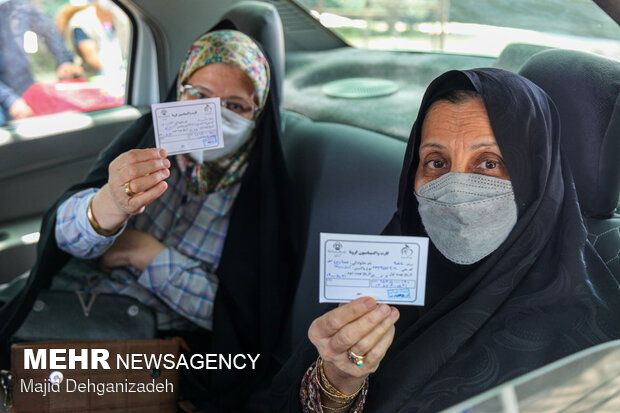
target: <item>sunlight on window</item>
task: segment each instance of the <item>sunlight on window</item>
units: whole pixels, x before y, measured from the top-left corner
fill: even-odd
[[[21,239],[22,243],[27,245],[31,244],[34,244],[38,242],[40,237],[40,233],[38,232],[34,232],[22,236]]]
[[[7,130],[1,129],[0,130],[0,145],[3,145],[11,141],[11,135]]]
[[[32,31],[29,30],[24,33],[24,41],[23,45],[25,53],[33,54],[38,52],[38,37],[36,33]]]
[[[406,32],[408,29],[408,25],[405,23],[400,21],[395,23],[394,28],[396,32],[401,33]]]
[[[580,50],[620,59],[620,27],[591,0],[547,0],[543,3],[532,0],[374,0],[370,1],[352,0],[295,0],[308,8],[308,12],[324,26],[332,30],[351,45],[358,48],[467,54],[496,57],[510,44],[524,44]]]
[[[324,27],[333,28],[341,28],[345,27],[361,29],[365,29],[368,25],[366,21],[357,19],[352,19],[334,14],[330,13],[321,13],[319,16],[319,20]]]
[[[16,134],[25,139],[34,139],[50,135],[80,130],[93,126],[93,121],[90,116],[78,113],[62,113],[58,114],[48,115],[16,121],[14,121]]]
[[[375,31],[379,33],[384,33],[389,31],[390,26],[385,22],[378,22],[380,23],[375,23],[373,26]]]

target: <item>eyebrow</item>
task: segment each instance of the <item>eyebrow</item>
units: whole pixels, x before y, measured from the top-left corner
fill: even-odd
[[[422,145],[421,144],[420,150],[429,147],[427,148],[445,149],[447,148],[443,145],[435,143],[426,143]]]
[[[203,90],[209,92],[207,93],[212,93],[211,89],[208,87],[202,84],[189,84],[194,88],[199,88]]]
[[[474,150],[485,147],[494,147],[498,148],[498,146],[496,142],[490,141],[486,141],[488,142],[484,142],[480,143],[470,146],[469,150]]]
[[[192,86],[195,88],[199,88],[202,89],[208,93],[210,95],[214,95],[215,93],[210,89],[206,86],[201,84],[197,84]],[[227,97],[228,99],[233,98],[235,98],[243,100],[245,99],[244,97],[233,95],[235,96],[231,96]],[[250,96],[251,99],[253,99],[253,96]]]
[[[485,147],[498,147],[497,143],[492,141],[486,141],[488,142],[484,142],[478,143],[469,147],[469,150],[474,150],[479,149]],[[446,146],[436,143],[426,143],[422,145],[421,144],[420,150],[426,148],[447,149]]]

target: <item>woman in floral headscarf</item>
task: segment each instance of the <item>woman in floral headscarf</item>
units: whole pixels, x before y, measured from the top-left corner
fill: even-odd
[[[151,114],[143,116],[111,143],[102,153],[85,180],[69,189],[46,215],[43,224],[39,257],[29,282],[45,285],[51,281],[53,288],[85,288],[91,291],[130,295],[156,309],[159,330],[189,330],[201,328],[211,332],[208,342],[201,342],[195,352],[260,354],[255,371],[216,370],[202,381],[206,395],[221,405],[242,406],[250,392],[266,381],[264,377],[279,368],[274,356],[297,281],[297,238],[293,218],[294,208],[281,149],[277,94],[272,92],[268,60],[258,45],[242,32],[226,29],[215,30],[203,35],[191,46],[181,67],[175,87],[176,100],[187,100],[212,97],[221,97],[224,148],[169,157],[165,150],[155,148]]]

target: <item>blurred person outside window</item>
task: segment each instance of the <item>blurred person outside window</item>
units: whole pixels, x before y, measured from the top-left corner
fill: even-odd
[[[78,56],[77,60],[82,66],[87,77],[102,75],[110,92],[117,91],[123,94],[126,75],[126,65],[129,42],[129,23],[128,19],[121,9],[110,0],[96,0],[80,5],[68,4],[59,11],[57,18],[57,25],[65,40],[67,47]]]
[[[32,109],[21,96],[34,82],[30,68],[32,64],[26,52],[34,52],[38,47],[38,38],[42,38],[56,62],[56,73],[60,79],[71,78],[82,74],[82,69],[73,63],[73,56],[65,47],[61,36],[47,16],[26,0],[0,0],[0,125],[9,120],[26,118],[35,114]]]

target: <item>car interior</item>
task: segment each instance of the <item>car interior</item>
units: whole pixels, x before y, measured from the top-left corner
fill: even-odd
[[[310,322],[328,308],[318,302],[319,280],[319,233],[380,234],[395,210],[399,177],[409,134],[425,89],[432,79],[447,70],[480,67],[497,67],[517,72],[539,85],[555,101],[562,120],[562,149],[568,155],[589,239],[613,275],[620,281],[620,216],[617,209],[620,190],[620,60],[584,51],[513,42],[495,56],[469,54],[372,50],[351,47],[342,37],[322,25],[306,6],[291,0],[245,1],[183,0],[176,11],[164,0],[120,0],[114,2],[128,15],[133,32],[124,105],[85,113],[52,114],[0,126],[0,258],[0,285],[27,275],[35,260],[41,216],[61,192],[84,176],[103,147],[132,122],[166,96],[188,45],[200,34],[224,17],[262,44],[271,60],[275,91],[280,96],[284,154],[291,179],[299,195],[304,246],[303,265],[290,320],[290,342],[293,347],[304,341]],[[619,28],[620,4],[602,1],[600,5]]]
[[[617,341],[598,345],[581,351],[526,374],[473,397],[463,402],[444,410],[443,413],[472,412],[498,412],[507,413],[517,411],[521,412],[564,411],[612,412],[618,410],[618,380],[617,373],[620,352]]]

